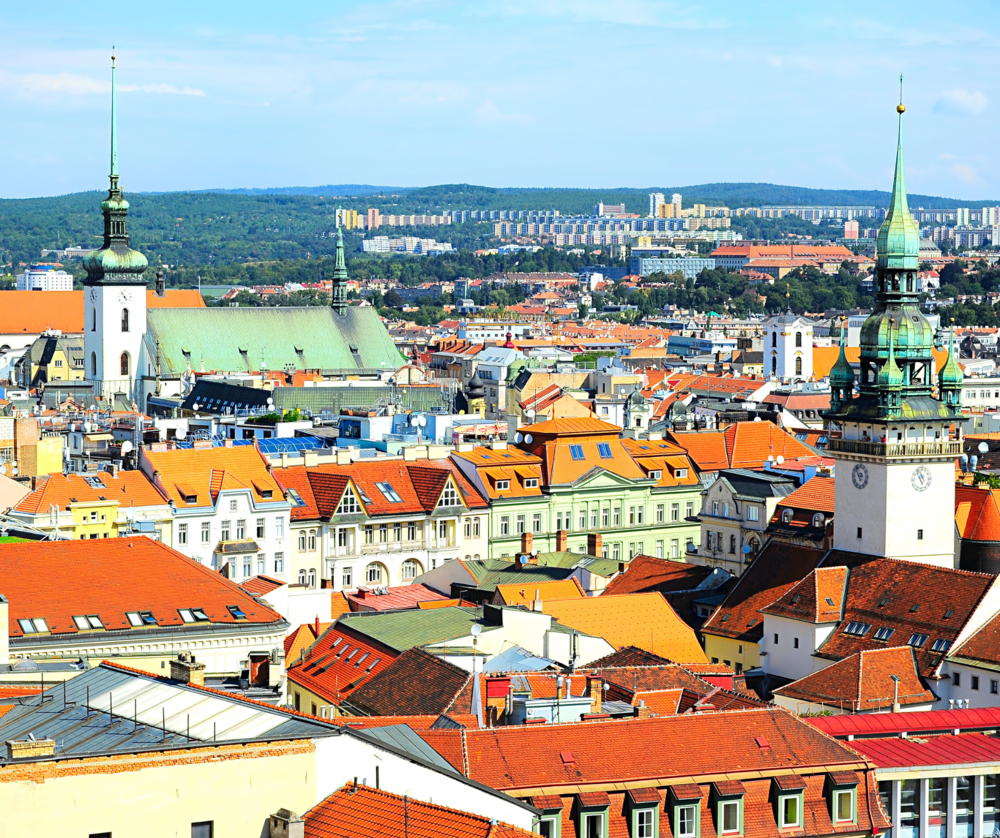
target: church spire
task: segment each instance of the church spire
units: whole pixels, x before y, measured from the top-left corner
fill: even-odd
[[[348,273],[345,260],[342,227],[338,226],[335,259],[335,263],[332,276],[331,308],[338,314],[345,314],[347,307],[347,289]]]
[[[90,253],[83,262],[88,275],[84,282],[88,285],[146,285],[143,275],[148,263],[143,254],[131,248],[127,225],[128,202],[124,197],[119,184],[117,129],[117,102],[115,78],[115,56],[112,54],[111,81],[111,153],[108,196],[101,204],[104,221],[104,234],[101,248]]]
[[[910,213],[907,198],[902,137],[902,120],[905,109],[901,95],[899,104],[896,109],[898,114],[898,134],[893,186],[890,202],[886,217],[880,228],[877,239],[877,263],[880,268],[902,269],[915,271],[918,267],[919,246],[920,240],[919,228]],[[902,95],[902,76],[900,76],[901,91]]]

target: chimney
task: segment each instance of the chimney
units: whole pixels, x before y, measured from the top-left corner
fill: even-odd
[[[9,615],[9,605],[5,596],[0,593],[0,665],[5,665],[9,663],[9,627],[8,623]]]
[[[602,537],[600,533],[590,533],[587,537],[587,554],[593,556],[602,557]]]
[[[281,808],[269,818],[269,838],[304,838],[305,820],[288,809]]]
[[[535,589],[535,596],[532,605],[532,611],[541,613],[543,610],[543,602],[540,597],[539,589]]]
[[[635,717],[641,719],[651,718],[651,709],[646,705],[644,700],[640,699],[637,706],[635,708]]]
[[[564,530],[558,530],[555,534],[555,552],[568,552],[568,531]]]
[[[36,739],[32,737],[28,739],[6,741],[6,756],[8,760],[48,757],[54,754],[55,741],[51,739]]]
[[[591,714],[601,714],[603,711],[602,707],[603,693],[603,679],[599,676],[588,676],[587,679],[589,694],[591,698]]]
[[[181,652],[176,660],[170,660],[170,679],[178,682],[200,686],[204,686],[204,676],[205,664],[196,662],[194,656],[189,652]]]
[[[521,534],[521,553],[530,557],[532,550],[533,537],[532,533],[527,531]]]

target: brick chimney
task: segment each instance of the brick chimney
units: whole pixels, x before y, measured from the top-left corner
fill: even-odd
[[[178,682],[200,686],[204,686],[204,676],[205,664],[196,662],[194,656],[189,652],[181,652],[176,660],[170,660],[170,678]]]
[[[591,699],[591,714],[601,714],[603,711],[602,705],[603,695],[603,679],[599,676],[587,676],[588,690]]]
[[[8,760],[35,758],[50,756],[54,754],[55,741],[51,739],[38,739],[31,738],[19,740],[6,740],[6,756]]]
[[[640,699],[638,704],[635,708],[635,717],[641,719],[651,718],[651,709],[646,705],[644,700]]]
[[[602,535],[599,533],[590,533],[587,537],[587,554],[593,556],[602,557]]]
[[[269,838],[304,838],[305,821],[292,811],[282,808],[269,817]]]
[[[568,548],[568,531],[564,530],[558,530],[555,534],[555,552],[567,552]]]
[[[521,534],[521,547],[520,549],[521,553],[530,557],[532,551],[533,539],[532,533],[527,531]]]

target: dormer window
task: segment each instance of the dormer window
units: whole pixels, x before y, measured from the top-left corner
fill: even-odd
[[[721,781],[712,784],[713,806],[716,831],[717,835],[742,835],[744,820],[744,805],[745,789],[740,781]]]
[[[840,826],[844,824],[855,823],[857,819],[857,794],[858,778],[854,772],[846,771],[840,771],[827,775],[827,795],[831,813],[831,818],[835,826]]]
[[[790,524],[792,520],[793,515],[793,511],[790,509],[785,509],[782,513],[782,522],[785,524]]]
[[[510,480],[497,480],[495,484],[497,491],[505,491],[509,490],[510,486]]]
[[[539,482],[538,478],[525,478],[524,483],[524,487],[527,489],[531,489],[538,488]]]
[[[651,479],[658,480],[662,479],[662,470],[654,470],[649,473],[649,476]]]
[[[610,806],[610,798],[606,792],[586,792],[577,794],[576,800],[577,830],[578,838],[608,838],[608,818]]]
[[[449,480],[442,493],[438,503],[438,507],[456,507],[462,505],[457,491],[453,483]]]
[[[626,800],[627,814],[629,822],[631,838],[659,838],[659,808],[661,800],[659,791],[655,788],[629,789]]]
[[[337,515],[358,514],[363,511],[354,493],[348,488],[341,501],[337,510]]]
[[[806,783],[800,776],[792,774],[773,777],[773,786],[777,824],[779,829],[801,828],[803,824],[803,800]]]

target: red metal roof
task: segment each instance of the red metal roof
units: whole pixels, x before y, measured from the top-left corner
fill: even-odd
[[[962,710],[939,710],[935,711],[847,715],[807,718],[809,723],[830,736],[841,738],[853,735],[857,737],[880,736],[891,736],[904,732],[913,733],[942,731],[990,729],[1000,728],[1000,707]]]
[[[957,735],[941,735],[919,740],[896,738],[854,740],[850,745],[880,768],[923,766],[936,766],[979,763],[996,763],[1000,758],[1000,739],[980,733],[968,733]]]

